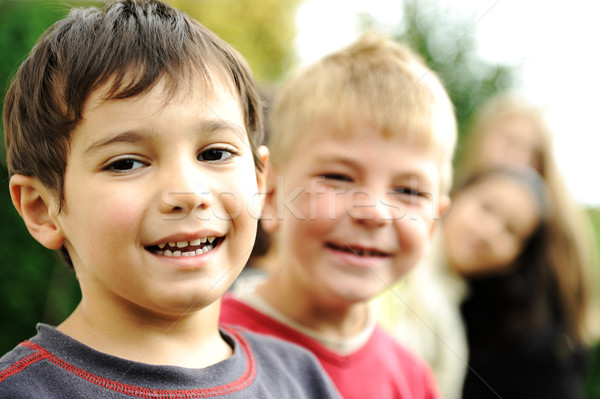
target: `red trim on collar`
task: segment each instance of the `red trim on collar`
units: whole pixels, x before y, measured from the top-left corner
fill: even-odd
[[[256,374],[256,362],[248,341],[234,329],[229,327],[222,327],[229,335],[233,336],[244,353],[248,365],[243,375],[237,380],[227,384],[209,388],[178,390],[151,389],[122,383],[95,375],[72,365],[59,358],[44,348],[30,341],[25,341],[20,344],[36,352],[15,363],[0,373],[0,382],[10,376],[18,373],[34,363],[45,359],[87,381],[111,390],[136,397],[153,399],[199,398],[215,397],[240,391],[246,388],[254,381]]]

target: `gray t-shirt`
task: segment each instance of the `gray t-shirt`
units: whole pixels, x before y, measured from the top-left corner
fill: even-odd
[[[220,333],[234,350],[233,356],[212,366],[200,369],[153,365],[127,360],[99,352],[65,335],[48,325],[38,324],[37,335],[19,345],[0,359],[0,398],[207,398],[211,397],[240,398],[339,398],[339,395],[314,356],[302,348],[286,342],[233,328],[223,327]]]

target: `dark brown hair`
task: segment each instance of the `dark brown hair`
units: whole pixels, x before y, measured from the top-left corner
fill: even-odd
[[[245,125],[257,168],[261,170],[263,166],[255,149],[262,140],[262,130],[260,102],[251,72],[243,58],[223,40],[184,13],[156,0],[120,0],[108,3],[102,11],[95,8],[73,9],[67,17],[51,26],[41,37],[19,69],[6,95],[4,113],[5,142],[9,175],[20,174],[36,177],[56,195],[62,208],[64,204],[64,178],[72,131],[81,119],[85,104],[91,93],[103,86],[108,85],[106,100],[121,99],[137,96],[151,89],[161,79],[165,77],[170,96],[183,86],[188,87],[192,77],[199,77],[210,91],[211,75],[217,74],[236,89],[245,119]]]

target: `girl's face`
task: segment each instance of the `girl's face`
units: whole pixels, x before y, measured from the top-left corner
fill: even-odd
[[[491,176],[475,183],[456,195],[450,208],[442,223],[446,255],[450,266],[464,276],[476,275],[497,274],[509,269],[520,253],[524,245],[540,222],[539,211],[533,194],[519,182],[508,176]]]
[[[541,166],[541,156],[542,138],[534,122],[528,117],[517,115],[501,117],[489,126],[488,131],[484,133],[480,148],[480,158],[490,167],[499,167],[508,166],[510,167],[529,166],[540,172]]]

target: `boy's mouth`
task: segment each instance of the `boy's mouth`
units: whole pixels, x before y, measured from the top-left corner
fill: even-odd
[[[224,239],[224,237],[205,237],[207,238],[198,239],[191,241],[186,241],[168,242],[146,247],[146,250],[156,255],[170,257],[193,256],[201,255],[210,251],[219,245]]]
[[[348,245],[341,245],[330,243],[325,244],[327,247],[337,251],[340,251],[356,255],[363,257],[388,257],[391,255],[384,252],[376,249],[370,248],[365,248],[356,246]]]

